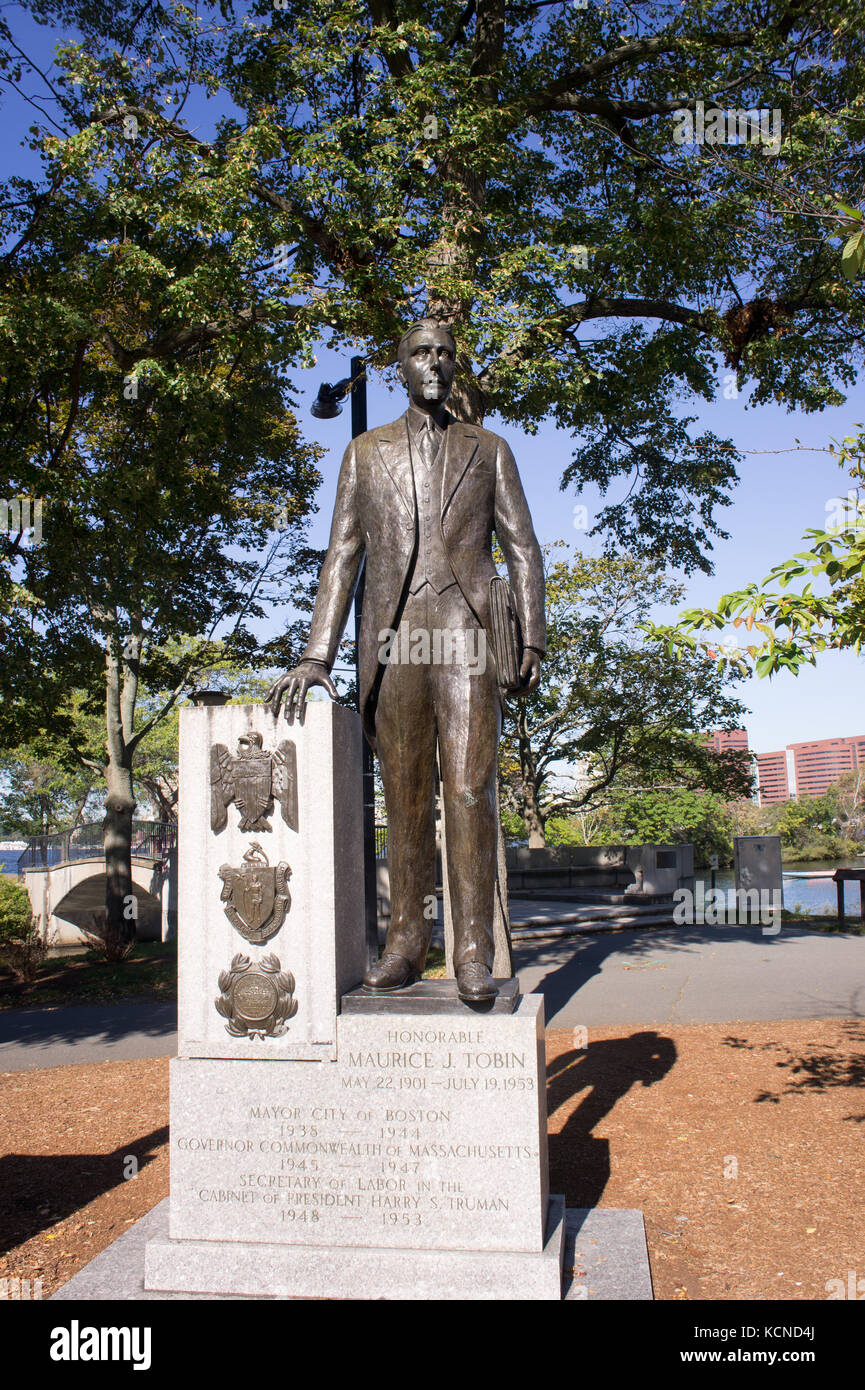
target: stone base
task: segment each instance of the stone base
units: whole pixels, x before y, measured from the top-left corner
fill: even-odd
[[[171,1239],[242,1246],[417,1250],[540,1255],[547,1240],[548,1186],[544,1066],[543,997],[524,996],[515,1012],[483,1015],[342,1014],[338,1021],[338,1062],[178,1058],[171,1061]]]
[[[315,1299],[474,1300],[561,1300],[566,1207],[563,1196],[550,1197],[545,1248],[539,1253],[336,1247],[179,1240],[150,1241],[145,1251],[145,1286],[150,1290],[231,1295],[294,1297]]]
[[[341,1014],[401,1014],[456,1015],[512,1014],[520,1002],[519,981],[515,978],[494,980],[499,992],[495,999],[470,1003],[459,999],[455,978],[424,980],[390,994],[367,992],[361,987],[342,996]]]
[[[590,1209],[568,1209],[565,1215],[564,1265],[561,1292],[563,1301],[652,1301],[653,1295],[642,1214],[638,1210]],[[99,1301],[163,1302],[168,1301],[243,1301],[250,1295],[146,1289],[144,1285],[145,1248],[150,1244],[169,1247],[169,1198],[165,1199],[125,1232],[52,1296],[52,1301],[82,1302]],[[411,1278],[402,1297],[413,1300],[416,1296]],[[353,1299],[365,1297],[363,1288],[356,1287],[350,1292]],[[526,1296],[522,1289],[514,1295],[519,1300]],[[266,1300],[276,1295],[258,1295]]]

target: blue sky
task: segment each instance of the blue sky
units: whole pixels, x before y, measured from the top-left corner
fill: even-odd
[[[762,578],[773,564],[797,550],[806,528],[824,525],[828,500],[846,492],[849,481],[825,450],[830,440],[851,432],[855,422],[865,420],[865,394],[857,385],[845,406],[812,415],[789,413],[777,405],[747,409],[747,391],[732,401],[724,398],[726,369],[719,359],[715,402],[684,402],[682,411],[697,416],[699,426],[731,439],[746,456],[732,505],[719,513],[719,521],[731,538],[716,541],[714,553],[715,574],[687,576],[687,606],[713,604],[723,592]],[[807,668],[796,678],[785,672],[770,680],[751,680],[742,684],[739,693],[751,712],[746,721],[752,748],[763,753],[795,741],[865,733],[863,706],[863,660],[848,652],[821,655],[816,669]],[[541,543],[562,539],[597,553],[598,543],[573,527],[575,503],[585,504],[591,519],[601,502],[597,490],[561,493],[558,483],[571,457],[572,441],[567,434],[544,425],[535,436],[525,436],[489,417],[486,426],[505,434],[515,453]],[[321,380],[335,381],[348,373],[348,359],[323,350],[314,369],[295,373],[305,434],[327,448],[321,467],[324,479],[310,536],[313,545],[326,545],[340,459],[349,435],[349,410],[333,421],[315,420],[308,411]],[[2,103],[5,172],[33,171],[33,155],[19,145],[38,113],[8,92]],[[23,46],[47,66],[56,36],[17,12],[6,10]],[[393,419],[403,408],[403,395],[374,380],[369,390],[369,422],[371,426]],[[204,136],[221,109],[219,101],[202,110],[201,132]],[[814,452],[767,452],[794,448],[797,441]]]

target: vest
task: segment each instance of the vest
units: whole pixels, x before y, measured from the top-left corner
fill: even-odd
[[[410,429],[409,433],[418,525],[418,547],[408,589],[413,595],[428,582],[436,593],[440,593],[456,582],[444,546],[441,523],[441,502],[445,448],[445,432],[442,433],[440,445],[432,465],[427,469],[416,448]]]

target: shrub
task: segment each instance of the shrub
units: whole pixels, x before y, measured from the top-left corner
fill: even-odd
[[[26,931],[32,919],[32,907],[26,890],[11,877],[3,875],[0,878],[0,940],[23,935]]]
[[[135,948],[135,936],[126,931],[109,930],[107,923],[107,914],[104,908],[91,915],[89,927],[81,929],[92,952],[109,963],[115,963],[125,960]]]
[[[45,958],[47,945],[41,930],[41,918],[33,916],[31,904],[26,890],[8,876],[0,876],[0,960],[12,973],[16,980],[27,983],[33,980]]]

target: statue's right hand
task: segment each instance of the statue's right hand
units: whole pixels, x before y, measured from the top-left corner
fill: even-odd
[[[308,689],[318,684],[324,687],[332,699],[337,699],[337,691],[331,679],[327,666],[321,662],[310,660],[304,660],[274,683],[265,697],[265,705],[270,707],[271,713],[278,718],[281,701],[285,696],[285,718],[292,723],[296,713],[302,725]]]

